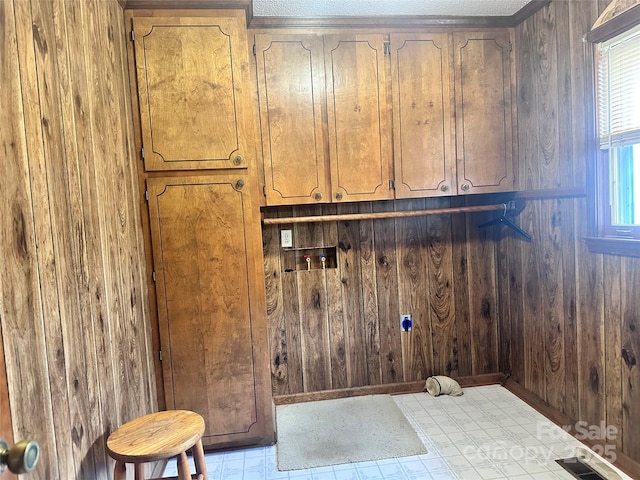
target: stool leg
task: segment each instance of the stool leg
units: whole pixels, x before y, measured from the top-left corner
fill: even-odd
[[[135,464],[135,480],[145,480],[145,478],[144,463],[139,463]]]
[[[201,440],[197,440],[199,441],[192,447],[192,452],[194,459],[196,471],[196,474],[202,474],[202,478],[205,480],[208,480],[208,478],[205,459],[204,452]]]
[[[126,465],[124,462],[116,461],[116,463],[114,469],[114,480],[126,480]]]
[[[190,469],[188,458],[186,452],[182,452],[177,459],[177,464],[178,480],[191,480]]]

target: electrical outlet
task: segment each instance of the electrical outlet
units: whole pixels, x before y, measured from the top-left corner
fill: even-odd
[[[281,230],[281,246],[284,248],[293,248],[292,230],[288,229],[284,230]]]
[[[411,330],[412,326],[411,315],[409,314],[403,314],[400,316],[401,326],[401,331],[406,332],[412,331]]]

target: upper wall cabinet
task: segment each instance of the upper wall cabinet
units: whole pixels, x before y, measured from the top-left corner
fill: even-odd
[[[454,45],[456,124],[457,172],[459,189],[464,193],[490,193],[514,190],[514,165],[512,114],[512,78],[510,34],[506,31],[493,31],[480,33],[457,32],[453,34]]]
[[[329,181],[329,167],[326,144],[326,132],[323,116],[325,101],[325,89],[323,43],[322,37],[315,35],[255,35],[257,73],[262,134],[262,155],[264,163],[266,202],[270,205],[296,203],[301,204],[329,201],[331,197],[331,187]]]
[[[284,35],[260,34],[255,37],[262,147],[262,156],[264,160],[265,188],[268,205],[386,199],[394,198],[389,186],[392,175],[391,132],[391,112],[388,97],[388,82],[384,60],[384,35]]]
[[[247,56],[245,16],[243,11],[225,11],[215,17],[182,18],[164,17],[138,17],[133,19],[134,43],[144,162],[146,170],[180,170],[234,168],[247,167],[247,138],[251,107],[251,96],[245,85],[248,65]]]
[[[395,179],[396,197],[403,198],[451,195],[456,193],[456,169],[452,87],[453,58],[451,52],[451,36],[445,33],[423,34],[391,34],[391,63],[392,67]]]
[[[512,70],[510,33],[506,29],[481,32],[394,33],[388,36],[381,34],[305,35],[256,34],[256,53],[267,205],[443,196],[514,191],[514,153],[512,117]],[[389,189],[389,180],[394,180],[395,192]]]
[[[326,35],[324,39],[331,176],[332,187],[334,200],[381,200],[394,198],[390,185],[392,176],[391,117],[388,96],[388,81],[385,64],[385,36],[380,34],[366,34],[348,35]]]

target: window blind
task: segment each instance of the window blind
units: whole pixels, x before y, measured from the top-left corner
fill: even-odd
[[[604,149],[619,146],[640,143],[640,25],[599,45],[598,52],[598,118],[600,147]]]

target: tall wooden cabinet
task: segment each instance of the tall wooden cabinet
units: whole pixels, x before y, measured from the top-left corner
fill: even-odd
[[[129,12],[133,27],[133,48],[135,55],[135,75],[132,80],[139,106],[140,145],[144,153],[139,183],[145,185],[148,207],[148,235],[158,319],[157,326],[166,408],[192,410],[204,416],[206,428],[202,441],[207,448],[270,443],[274,437],[266,326],[266,307],[256,167],[252,128],[252,99],[248,85],[248,57],[244,11],[212,11],[210,17],[174,17],[155,11],[153,17],[143,17],[144,13]]]
[[[267,366],[263,347],[266,337],[265,297],[262,272],[256,259],[261,259],[262,246],[256,207],[250,192],[255,189],[242,170],[234,172],[222,172],[199,176],[150,178],[147,182],[160,333],[165,377],[167,407],[197,411],[205,418],[207,427],[202,442],[207,445],[223,445],[259,442],[267,435],[265,417],[270,395],[269,377],[264,375]]]

